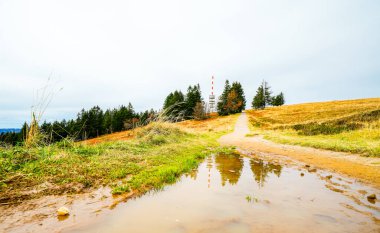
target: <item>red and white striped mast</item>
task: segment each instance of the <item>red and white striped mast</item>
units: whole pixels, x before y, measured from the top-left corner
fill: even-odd
[[[216,111],[215,106],[215,102],[214,87],[214,76],[212,76],[211,85],[211,95],[209,95],[209,109],[210,113],[214,112]]]

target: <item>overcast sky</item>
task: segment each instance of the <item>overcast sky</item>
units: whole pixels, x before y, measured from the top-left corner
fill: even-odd
[[[46,117],[49,121],[65,118],[73,118],[80,109],[98,105],[103,108],[115,107],[131,102],[137,111],[153,108],[159,109],[168,93],[176,89],[186,91],[187,85],[199,83],[205,98],[209,95],[211,75],[215,76],[217,94],[221,92],[225,79],[242,82],[246,95],[248,108],[259,83],[264,79],[268,81],[274,92],[284,91],[287,104],[340,99],[349,99],[380,96],[380,0],[319,0],[301,1],[209,0],[143,0],[127,1],[105,0],[101,1],[89,0],[0,0],[0,128],[18,127],[29,118],[34,93],[47,83],[48,77],[52,77],[53,89],[64,88],[57,92],[46,113]]]

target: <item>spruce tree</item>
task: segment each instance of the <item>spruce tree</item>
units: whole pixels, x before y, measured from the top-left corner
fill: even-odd
[[[234,82],[230,85],[228,80],[226,80],[224,89],[222,94],[219,98],[219,101],[217,105],[218,114],[221,115],[226,115],[241,112],[245,109],[246,103],[246,101],[244,93],[242,86],[239,82]]]
[[[252,102],[252,108],[258,109],[262,109],[266,107],[267,105],[271,105],[272,103],[272,99],[271,95],[272,93],[266,81],[263,81],[263,82],[258,88]]]
[[[233,82],[231,88],[230,92],[233,91],[236,93],[236,102],[234,103],[237,105],[232,108],[236,109],[228,113],[237,113],[241,112],[245,109],[246,105],[246,101],[244,93],[242,86],[239,82]]]
[[[185,119],[190,119],[194,117],[194,109],[197,103],[203,101],[201,94],[200,86],[198,83],[197,85],[191,86],[188,88],[185,100]]]
[[[227,101],[228,95],[231,89],[231,87],[228,80],[226,80],[225,83],[224,89],[221,96],[220,95],[219,100],[217,104],[217,110],[218,114],[222,116],[224,115],[228,115],[228,112],[225,107],[227,103]]]
[[[165,100],[163,108],[166,115],[171,120],[175,121],[180,120],[183,118],[185,107],[185,98],[182,92],[176,90],[168,95]]]
[[[284,104],[285,102],[284,96],[282,92],[279,93],[281,94],[276,95],[278,96],[273,97],[272,101],[272,105],[275,106],[280,106]]]
[[[263,108],[265,108],[265,102],[263,86],[259,86],[259,87],[256,92],[256,94],[253,99],[252,104],[252,108],[258,109]]]

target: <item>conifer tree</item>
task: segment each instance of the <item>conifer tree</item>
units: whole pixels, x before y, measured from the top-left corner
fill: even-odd
[[[245,109],[246,103],[246,101],[244,93],[242,86],[239,82],[234,82],[230,85],[228,80],[226,80],[224,89],[222,94],[219,98],[219,101],[217,105],[218,114],[221,115],[225,115],[232,114],[240,112]]]
[[[200,86],[198,83],[197,85],[191,86],[188,88],[185,100],[185,117],[186,119],[190,119],[194,117],[194,109],[197,103],[203,101],[201,94]]]
[[[272,93],[266,81],[262,81],[264,82],[258,87],[256,94],[253,99],[252,103],[252,107],[256,109],[263,108],[264,108],[268,105],[271,105],[272,99],[271,95]]]
[[[284,104],[285,102],[284,96],[282,92],[279,92],[281,93],[276,96],[272,98],[272,105],[275,106],[280,106]]]
[[[183,115],[184,115],[185,105],[185,98],[182,92],[176,90],[168,95],[165,100],[163,108],[165,112],[166,116],[168,116],[170,120],[181,120]]]
[[[228,111],[224,108],[226,107],[228,95],[231,89],[231,87],[228,80],[226,80],[225,83],[224,89],[221,96],[220,95],[219,100],[217,104],[217,110],[218,114],[222,116],[224,115],[228,115]]]
[[[242,86],[239,82],[233,82],[231,87],[231,91],[229,92],[234,91],[236,94],[236,99],[235,104],[239,106],[234,106],[234,109],[236,110],[229,112],[232,113],[236,113],[241,112],[245,109],[246,103],[246,101],[244,93]]]

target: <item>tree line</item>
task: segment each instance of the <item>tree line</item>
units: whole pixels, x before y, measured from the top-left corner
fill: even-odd
[[[152,109],[151,110],[137,113],[135,112],[131,103],[126,106],[122,105],[118,108],[108,109],[104,111],[98,106],[94,106],[88,110],[82,109],[77,115],[76,119],[48,122],[44,121],[39,127],[46,137],[47,143],[53,143],[68,137],[76,141],[85,140],[107,134],[131,129],[140,126],[145,125],[152,121],[157,117],[158,113]],[[8,144],[15,145],[21,142],[25,139],[29,127],[27,123],[25,122],[22,127],[21,131],[19,133],[9,132],[0,134],[0,142],[4,142]]]
[[[126,106],[122,105],[118,108],[108,109],[104,111],[98,106],[94,106],[88,110],[82,109],[77,115],[76,119],[48,122],[43,122],[39,127],[42,132],[47,136],[48,143],[53,143],[69,137],[76,141],[88,139],[111,133],[132,129],[136,127],[145,125],[158,118],[168,121],[175,122],[191,119],[195,119],[200,120],[208,117],[209,110],[207,104],[203,101],[200,84],[188,86],[186,94],[179,90],[169,93],[164,102],[162,112],[152,110],[136,113],[131,103]],[[246,99],[242,85],[238,82],[234,82],[230,83],[227,79],[222,93],[219,97],[217,103],[217,113],[222,116],[242,112],[246,106]],[[253,109],[262,109],[268,106],[278,106],[283,105],[285,101],[283,93],[273,96],[268,83],[264,81],[258,88],[251,104]],[[9,132],[0,134],[0,142],[4,142],[8,144],[16,145],[24,140],[29,128],[28,124],[25,121],[20,132]]]

